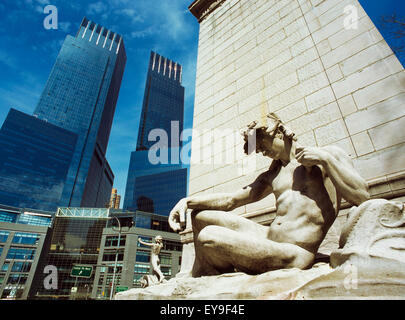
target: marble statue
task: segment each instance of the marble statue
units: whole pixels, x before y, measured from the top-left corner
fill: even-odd
[[[246,154],[255,151],[274,160],[268,170],[262,173],[250,184],[238,190],[227,193],[197,195],[181,199],[170,212],[169,223],[173,231],[181,231],[184,225],[186,210],[191,209],[191,223],[193,230],[195,253],[195,260],[191,273],[192,277],[221,274],[238,271],[250,274],[258,274],[279,269],[290,268],[309,269],[313,264],[316,253],[328,230],[337,216],[342,198],[357,206],[369,199],[367,184],[354,168],[350,158],[339,148],[334,146],[316,147],[305,147],[297,145],[297,136],[273,112],[267,116],[265,123],[252,122],[243,134],[246,143],[244,147]],[[276,199],[276,217],[270,226],[264,226],[243,217],[228,212],[238,207],[260,200],[273,193]]]
[[[138,238],[138,242],[144,245],[151,247],[151,263],[153,271],[153,275],[148,275],[141,279],[141,285],[144,287],[164,282],[165,278],[160,268],[160,262],[159,255],[161,250],[163,246],[163,238],[158,234],[155,238],[155,243],[151,243],[145,242]]]

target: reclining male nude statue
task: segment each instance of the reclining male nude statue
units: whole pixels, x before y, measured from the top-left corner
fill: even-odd
[[[342,197],[352,204],[356,206],[369,199],[367,185],[354,168],[349,157],[339,148],[333,146],[317,147],[297,147],[296,135],[272,112],[266,117],[267,124],[260,126],[254,121],[244,133],[245,141],[245,152],[249,154],[252,150],[249,136],[256,136],[255,151],[273,159],[271,166],[266,172],[260,174],[255,181],[239,190],[226,193],[191,196],[181,199],[171,211],[169,217],[169,224],[174,231],[181,231],[184,226],[180,222],[184,220],[186,210],[191,209],[192,228],[194,236],[195,258],[191,276],[195,277],[239,271],[251,274],[258,274],[277,269],[296,267],[302,269],[309,268],[313,264],[317,251],[327,232],[337,216]],[[241,206],[261,200],[272,193],[276,196],[276,217],[270,226],[264,226],[243,217],[227,212]]]

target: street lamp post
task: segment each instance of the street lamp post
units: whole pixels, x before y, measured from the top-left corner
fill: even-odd
[[[114,217],[109,217],[109,219],[115,218],[117,220],[119,228],[118,231],[118,241],[116,251],[115,261],[114,266],[112,283],[111,288],[110,296],[110,300],[112,300],[114,289],[115,291],[115,276],[117,267],[118,255],[119,248],[120,244],[121,232],[121,224],[119,220],[116,216],[112,216]]]
[[[17,298],[20,282],[21,277],[21,273],[25,272],[24,271],[25,265],[27,260],[27,256],[29,255],[25,254],[24,255],[24,260],[18,277],[18,281],[16,287],[16,298]]]
[[[74,299],[75,301],[77,296],[78,290],[78,278],[76,275],[74,287],[76,288],[76,292],[74,292]],[[80,265],[82,260],[82,256],[83,252],[81,250],[80,252],[79,261],[79,265]]]

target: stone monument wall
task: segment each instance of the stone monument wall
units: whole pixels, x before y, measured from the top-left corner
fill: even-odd
[[[357,0],[196,0],[188,7],[200,24],[194,115],[192,154],[189,189],[189,195],[235,190],[247,184],[270,165],[270,160],[258,155],[247,157],[243,152],[243,139],[237,132],[252,121],[263,117],[269,112],[276,112],[280,117],[298,136],[300,144],[312,146],[338,145],[351,156],[357,169],[370,185],[370,192],[374,197],[397,198],[405,195],[405,74],[402,66]],[[266,224],[271,222],[275,206],[273,196],[237,209],[236,213]],[[186,230],[182,237],[184,243],[191,241],[190,232]],[[221,141],[216,139],[227,132],[227,136]]]

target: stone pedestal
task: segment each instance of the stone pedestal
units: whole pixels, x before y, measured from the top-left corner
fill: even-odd
[[[224,299],[229,300],[238,299],[289,299],[296,290],[310,281],[333,271],[333,269],[324,263],[316,266],[309,270],[290,269],[286,269],[269,272],[259,275],[253,276],[242,273],[233,273],[214,276],[195,278],[174,278],[163,284],[144,289],[134,289],[118,293],[115,297],[116,300],[181,300],[185,299],[190,300],[210,299],[219,300]]]

